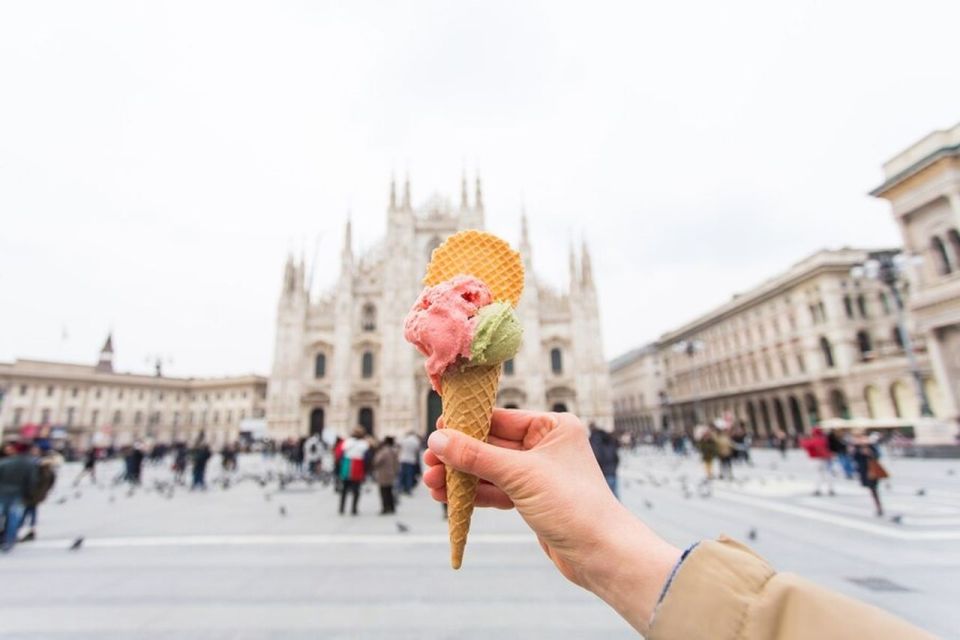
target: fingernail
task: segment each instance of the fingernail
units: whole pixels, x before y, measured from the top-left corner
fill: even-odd
[[[449,441],[449,436],[445,433],[443,431],[437,430],[430,435],[428,439],[428,447],[438,456],[442,455]]]

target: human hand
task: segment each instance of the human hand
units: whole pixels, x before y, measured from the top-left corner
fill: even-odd
[[[544,551],[566,578],[603,598],[641,632],[645,630],[662,587],[681,551],[663,541],[619,503],[607,486],[589,444],[587,430],[574,415],[495,409],[488,444],[444,427],[438,420],[439,430],[430,435],[424,461],[428,467],[422,479],[436,501],[446,502],[445,464],[479,477],[476,504],[481,507],[515,508],[535,533]]]

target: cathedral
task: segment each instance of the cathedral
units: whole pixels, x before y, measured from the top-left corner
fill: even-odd
[[[338,281],[330,290],[313,297],[306,283],[304,259],[287,258],[277,310],[274,356],[268,386],[267,427],[272,437],[343,434],[358,425],[378,437],[414,431],[423,435],[432,430],[442,408],[439,396],[432,390],[424,372],[422,356],[403,338],[402,322],[422,288],[421,280],[432,252],[447,236],[464,229],[484,228],[484,207],[480,181],[477,177],[472,202],[464,176],[457,208],[448,198],[435,195],[418,208],[412,205],[409,178],[399,199],[395,181],[391,182],[385,239],[363,255],[354,255],[350,220],[346,224]],[[520,352],[505,364],[497,404],[503,407],[572,412],[604,429],[613,427],[608,367],[603,355],[597,300],[588,248],[570,252],[568,290],[562,293],[539,281],[534,273],[526,219],[523,215],[518,247],[527,269],[524,292],[517,311],[525,332]]]

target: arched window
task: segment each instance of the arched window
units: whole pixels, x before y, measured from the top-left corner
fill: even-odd
[[[135,412],[134,421],[134,425],[138,426],[141,424],[142,420],[142,413],[141,411],[137,411]]]
[[[372,408],[364,407],[358,410],[358,423],[364,430],[367,434],[372,435],[374,430],[374,413]]]
[[[821,337],[819,342],[826,368],[830,368],[834,367],[834,358],[831,344],[826,337]]]
[[[325,377],[326,363],[326,355],[323,353],[318,353],[315,358],[315,378],[321,378]]]
[[[556,402],[551,406],[551,411],[556,412],[567,412],[568,410],[566,404],[562,402]]]
[[[504,375],[510,376],[514,375],[514,361],[512,358],[505,361],[503,365],[503,371]]]
[[[960,265],[960,233],[958,233],[957,229],[951,229],[948,233],[948,238],[952,251],[955,265]]]
[[[867,407],[868,417],[872,419],[880,417],[880,393],[876,387],[871,384],[864,389],[864,397]]]
[[[426,247],[426,262],[430,262],[432,259],[432,253],[442,242],[440,238],[435,236],[428,243]]]
[[[563,370],[562,353],[560,348],[555,347],[551,349],[550,354],[551,369],[554,374],[561,374]]]
[[[371,303],[366,303],[362,309],[362,316],[361,325],[363,330],[368,332],[376,330],[376,307]]]
[[[857,333],[857,341],[860,353],[861,360],[865,361],[871,358],[873,354],[872,344],[868,331],[862,330]]]
[[[373,377],[374,369],[374,358],[373,353],[369,351],[365,351],[362,355],[361,364],[361,374],[363,378],[369,378]]]
[[[865,319],[869,317],[869,315],[865,296],[861,293],[857,298],[857,303],[859,312],[861,317]]]
[[[840,389],[833,389],[830,394],[830,402],[834,417],[846,419],[850,418],[849,410],[845,395]]]
[[[118,410],[114,412],[112,426],[120,426],[122,423],[122,412]]]
[[[848,319],[854,318],[854,313],[852,301],[850,295],[843,295],[843,302],[846,315]]]
[[[951,273],[952,269],[948,253],[944,244],[939,236],[934,236],[931,241],[931,249],[934,255],[934,261],[937,266],[938,275],[946,275]]]
[[[899,326],[894,326],[892,330],[892,337],[894,342],[899,349],[904,349],[904,343],[902,334],[901,334]]]

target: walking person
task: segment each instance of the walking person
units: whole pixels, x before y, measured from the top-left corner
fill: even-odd
[[[421,440],[412,429],[400,439],[399,465],[400,463],[400,488],[403,493],[407,495],[411,494],[413,489],[416,485],[416,475],[421,449]]]
[[[702,425],[700,428],[701,434],[697,442],[705,472],[705,481],[710,482],[713,478],[713,464],[714,460],[717,456],[718,450],[716,439],[711,429]]]
[[[723,428],[718,425],[716,435],[717,456],[720,461],[720,479],[733,480],[733,473],[732,464],[735,453],[732,441],[724,424]]]
[[[33,492],[37,483],[38,475],[37,465],[29,455],[29,446],[24,443],[10,443],[4,446],[5,457],[0,460],[0,514],[3,518],[4,526],[0,549],[4,552],[10,551],[15,543],[18,530],[23,517],[25,503]]]
[[[204,440],[199,439],[192,453],[192,461],[193,465],[191,490],[198,489],[206,490],[207,488],[205,481],[206,468],[212,453],[210,448]]]
[[[182,442],[178,442],[175,446],[173,463],[172,468],[174,475],[174,482],[179,485],[184,485],[184,475],[186,470],[188,454],[186,444]]]
[[[348,493],[352,495],[351,515],[358,515],[358,505],[360,488],[365,477],[365,459],[370,446],[366,438],[366,431],[361,427],[357,427],[343,443],[339,474],[342,483],[339,513],[344,514],[347,497]]]
[[[377,449],[373,458],[373,476],[379,486],[382,507],[380,514],[387,515],[395,513],[395,500],[393,490],[400,468],[400,464],[393,436],[387,436]]]
[[[87,450],[84,457],[84,461],[82,470],[75,479],[73,483],[75,487],[79,485],[81,481],[85,476],[89,476],[93,484],[96,485],[96,480],[95,469],[97,461],[97,449],[91,445]]]
[[[877,447],[864,432],[855,435],[853,439],[854,449],[853,457],[856,464],[859,477],[862,485],[869,490],[874,502],[877,517],[883,517],[883,510],[879,494],[879,480],[890,476],[879,460],[879,451]]]
[[[835,429],[831,429],[828,433],[827,438],[828,447],[831,453],[840,465],[845,476],[848,480],[853,478],[854,474],[854,466],[848,452],[848,446],[845,435],[839,430]]]
[[[20,527],[28,526],[28,531],[20,538],[19,542],[31,541],[36,539],[37,514],[39,504],[43,502],[56,482],[57,468],[61,460],[59,456],[49,450],[42,452],[36,445],[32,451],[37,467],[37,481],[33,489],[24,502],[25,508]]]
[[[605,479],[613,494],[619,499],[617,475],[619,462],[618,444],[612,435],[600,429],[595,425],[591,423],[590,428],[590,444]]]
[[[825,484],[831,497],[835,495],[833,478],[834,474],[832,463],[832,456],[826,435],[820,427],[814,427],[811,437],[802,439],[801,445],[807,453],[810,458],[816,462],[817,472],[817,481],[815,487],[814,496],[822,496],[822,488]]]

